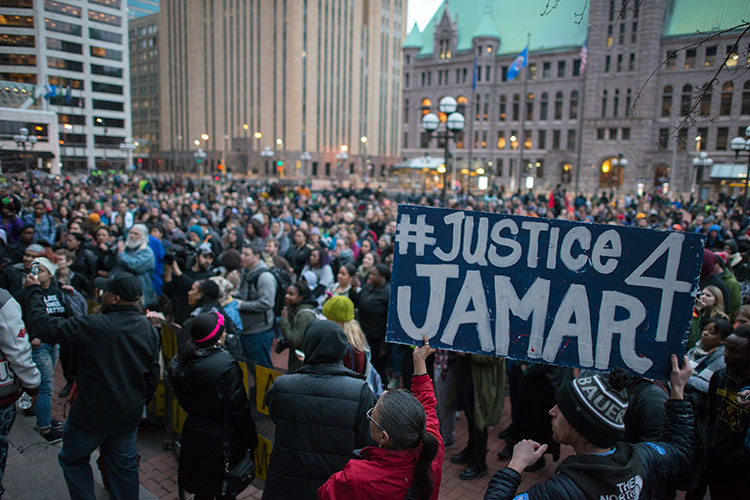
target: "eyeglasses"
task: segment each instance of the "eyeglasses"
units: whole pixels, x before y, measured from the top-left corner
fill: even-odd
[[[381,425],[372,418],[372,413],[374,409],[374,407],[367,411],[366,416],[368,420],[378,427],[381,431],[386,432],[387,432]]]

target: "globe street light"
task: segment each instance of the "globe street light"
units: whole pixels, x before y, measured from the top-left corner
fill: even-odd
[[[203,149],[199,148],[194,154],[199,171],[199,175],[202,176],[203,167],[202,164],[205,159],[207,155],[205,151]]]
[[[124,142],[120,143],[119,147],[121,151],[126,151],[127,157],[127,169],[133,171],[131,170],[135,170],[132,159],[133,151],[137,148],[137,143],[130,137],[124,138]]]
[[[268,162],[270,159],[274,157],[274,151],[272,150],[268,147],[266,147],[260,152],[260,156],[264,159],[265,163],[266,176],[267,175],[268,175],[269,170],[268,166]]]
[[[748,156],[745,175],[745,187],[743,197],[742,212],[744,217],[746,211],[748,191],[748,185],[750,182],[750,125],[745,130],[745,138],[739,137],[740,136],[733,138],[730,144],[731,149],[735,151],[735,159],[739,157],[740,152],[745,151]]]
[[[448,96],[441,99],[438,106],[439,111],[446,115],[446,130],[442,134],[438,132],[438,138],[443,138],[444,142],[444,165],[442,172],[438,170],[443,176],[443,184],[441,196],[444,205],[446,200],[447,174],[447,169],[449,154],[449,138],[456,139],[465,126],[465,117],[460,113],[456,112],[457,108],[457,101],[452,97]],[[427,113],[422,120],[422,127],[430,136],[438,130],[440,121],[437,115],[433,113]],[[455,161],[453,161],[452,182],[455,183]]]
[[[616,167],[616,180],[619,181],[621,173],[625,168],[628,164],[628,160],[625,158],[623,153],[619,153],[618,156],[611,161],[613,167]],[[609,177],[612,179],[612,176]]]
[[[348,146],[343,144],[340,148],[340,152],[336,154],[337,164],[338,166],[337,171],[338,183],[341,184],[343,176],[343,163],[347,160],[349,156],[347,152],[348,150]]]
[[[695,189],[695,185],[699,177],[702,178],[702,172],[704,168],[712,166],[714,162],[712,158],[708,158],[708,154],[704,151],[700,151],[697,157],[693,158],[692,163],[695,168],[695,172],[692,177],[691,184],[691,196]]]
[[[18,134],[14,135],[13,140],[16,142],[17,146],[23,148],[23,157],[24,171],[28,171],[28,159],[26,154],[27,144],[31,150],[37,142],[37,137],[33,135],[29,136],[29,130],[25,127],[21,127]]]

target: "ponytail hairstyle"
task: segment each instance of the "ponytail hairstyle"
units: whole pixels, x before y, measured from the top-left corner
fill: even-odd
[[[437,454],[438,448],[438,441],[436,437],[426,430],[426,414],[422,405],[411,392],[402,389],[385,392],[379,402],[379,414],[380,424],[386,431],[390,438],[390,448],[397,450],[419,448],[419,456],[417,460],[414,475],[414,483],[417,493],[416,498],[420,500],[430,500],[434,487],[431,472],[431,464]]]

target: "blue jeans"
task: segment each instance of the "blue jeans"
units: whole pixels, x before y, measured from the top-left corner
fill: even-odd
[[[8,441],[7,437],[10,432],[16,416],[16,410],[15,403],[11,403],[3,407],[0,407],[0,497],[6,492],[1,484],[7,459],[8,445]]]
[[[272,365],[270,354],[274,336],[274,330],[272,329],[267,331],[253,334],[241,334],[239,335],[248,363],[248,370],[252,373],[254,379],[255,368],[255,364],[259,364],[270,368]]]
[[[63,429],[63,447],[58,457],[69,491],[71,500],[96,500],[92,470],[89,463],[91,453],[99,447],[105,465],[110,487],[110,498],[117,500],[137,499],[139,495],[139,476],[136,441],[137,428],[117,434],[93,434],[83,430],[67,421]]]
[[[42,343],[40,346],[32,349],[32,358],[38,369],[41,375],[41,382],[38,389],[37,397],[34,409],[37,417],[36,426],[38,430],[45,430],[51,428],[51,394],[53,386],[53,379],[55,366],[58,358],[58,346]]]

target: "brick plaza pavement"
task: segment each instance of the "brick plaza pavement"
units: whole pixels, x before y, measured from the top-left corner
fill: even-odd
[[[492,474],[501,467],[507,465],[508,460],[500,462],[495,454],[504,447],[504,442],[498,438],[499,431],[508,425],[510,418],[509,405],[506,397],[506,405],[501,424],[489,430],[489,436],[487,464],[489,469],[489,475],[470,481],[459,480],[458,474],[462,469],[461,465],[454,464],[449,461],[450,455],[459,451],[466,445],[468,436],[465,418],[459,417],[456,428],[456,446],[446,452],[446,458],[443,464],[443,473],[439,499],[482,499]],[[140,456],[140,479],[141,485],[160,499],[174,500],[178,498],[177,481],[177,461],[174,451],[163,451],[163,428],[144,422],[139,431],[138,440],[138,448]],[[63,420],[66,412],[65,401],[56,395],[64,383],[59,363],[55,375],[55,387],[53,392],[52,411],[54,417]],[[545,468],[533,473],[524,474],[524,480],[519,491],[525,491],[529,485],[545,479],[554,473],[556,463],[551,461],[551,455],[546,454],[547,464]],[[260,434],[271,439],[273,438],[273,424],[266,416],[255,413],[256,425]],[[263,481],[256,480],[238,499],[261,499],[262,495]],[[286,368],[286,351],[279,355],[272,351],[272,360],[275,367]],[[572,447],[562,446],[561,459],[572,453]]]

